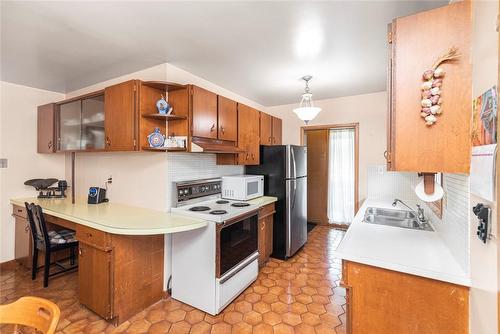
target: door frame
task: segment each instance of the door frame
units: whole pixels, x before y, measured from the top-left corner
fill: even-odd
[[[322,125],[302,126],[300,130],[300,144],[303,145],[306,131],[311,130],[319,130],[342,129],[354,129],[355,148],[354,149],[354,166],[355,164],[354,179],[354,214],[355,216],[359,209],[359,123],[345,123],[343,124],[330,124]]]

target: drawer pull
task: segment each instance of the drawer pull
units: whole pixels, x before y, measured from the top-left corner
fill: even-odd
[[[86,232],[86,236],[90,238],[93,236],[92,233]]]
[[[24,229],[27,233],[28,232],[30,228],[29,224],[28,226],[27,224]]]
[[[24,211],[21,209],[17,209],[18,214],[19,213],[22,213]]]

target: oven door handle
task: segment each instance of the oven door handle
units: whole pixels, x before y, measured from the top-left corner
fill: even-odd
[[[237,266],[222,276],[219,281],[220,284],[223,284],[230,279],[240,272],[242,270],[248,266],[246,265],[248,265],[259,257],[259,255],[258,251],[256,251],[238,264]]]
[[[222,228],[228,227],[229,226],[233,224],[241,221],[256,215],[258,215],[258,209],[252,211],[238,216],[226,221],[222,224]]]

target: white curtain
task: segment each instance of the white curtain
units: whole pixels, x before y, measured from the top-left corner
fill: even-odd
[[[331,129],[329,135],[329,141],[328,200],[328,218],[330,223],[345,224],[350,224],[354,216],[354,152],[355,148],[354,135],[354,129]]]

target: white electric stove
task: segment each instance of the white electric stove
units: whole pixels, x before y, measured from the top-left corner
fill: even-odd
[[[221,311],[256,279],[258,274],[258,206],[245,202],[221,199],[221,178],[174,183],[174,198],[171,213],[205,220],[210,222],[205,228],[184,232],[172,234],[172,297],[213,315],[217,314]]]

